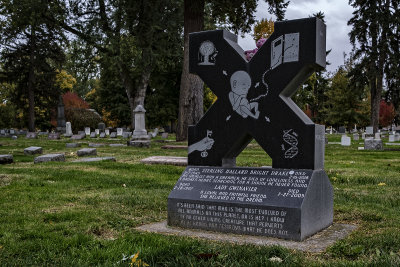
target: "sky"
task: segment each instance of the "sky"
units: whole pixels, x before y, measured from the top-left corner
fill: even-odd
[[[327,26],[327,50],[332,49],[331,53],[328,55],[327,59],[332,65],[327,66],[327,70],[331,72],[335,71],[338,67],[344,63],[344,58],[343,53],[349,54],[352,49],[348,34],[352,28],[346,24],[352,16],[353,8],[348,4],[348,0],[292,0],[286,10],[285,19],[293,19],[306,18],[315,13],[322,11],[325,15],[325,22]],[[263,18],[273,18],[275,21],[275,17],[268,12],[268,6],[263,0],[259,0],[257,10],[255,15],[257,20],[261,20]],[[244,38],[239,37],[239,45],[245,50],[255,49],[255,42],[250,34],[246,34]]]

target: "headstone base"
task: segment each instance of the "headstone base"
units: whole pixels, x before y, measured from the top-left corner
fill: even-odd
[[[239,234],[267,236],[300,241],[329,226],[333,221],[333,190],[328,177],[323,170],[296,170],[264,168],[230,168],[189,166],[183,173],[168,198],[168,225],[185,228],[198,229]]]
[[[47,154],[35,158],[34,161],[35,164],[38,163],[54,161],[64,162],[65,160],[65,155],[63,154]]]
[[[364,140],[364,146],[365,150],[383,150],[383,144],[382,139],[376,139],[368,138]]]
[[[13,155],[9,154],[5,154],[7,155],[0,155],[0,164],[9,164],[13,163]]]
[[[150,147],[150,141],[148,140],[137,140],[133,141],[128,141],[127,144],[128,146],[141,147],[148,147],[146,148]]]

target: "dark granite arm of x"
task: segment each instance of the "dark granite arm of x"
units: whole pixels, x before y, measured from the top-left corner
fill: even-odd
[[[189,150],[188,161],[189,165],[208,166],[234,166],[237,157],[249,143],[254,138],[273,160],[273,168],[322,169],[324,160],[324,126],[314,124],[290,98],[296,90],[314,71],[325,67],[326,59],[325,47],[326,37],[326,26],[318,18],[309,18],[276,23],[274,32],[249,62],[245,58],[243,50],[238,46],[236,36],[224,30],[209,31],[190,34],[189,57],[190,72],[199,75],[215,94],[218,98],[197,125],[189,127]]]

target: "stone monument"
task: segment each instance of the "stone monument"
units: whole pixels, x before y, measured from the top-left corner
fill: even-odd
[[[304,81],[316,70],[324,68],[326,64],[326,25],[316,17],[275,23],[274,32],[248,63],[242,50],[238,45],[236,36],[224,30],[207,31],[190,34],[189,49],[189,70],[202,78],[218,98],[197,125],[188,127],[188,165],[168,197],[168,225],[174,226],[240,234],[261,235],[300,241],[329,226],[333,220],[333,189],[324,170],[324,126],[314,124],[296,105],[290,98]],[[254,138],[272,159],[272,168],[258,168],[236,167],[236,158]]]
[[[58,132],[65,133],[66,131],[66,123],[65,116],[63,98],[61,94],[59,97],[59,102],[57,108],[57,128],[56,128]]]
[[[66,122],[66,133],[63,135],[66,137],[71,137],[73,134],[72,129],[71,122]]]
[[[148,147],[150,146],[150,142],[145,125],[145,113],[146,111],[142,105],[137,105],[137,106],[134,111],[135,117],[135,129],[134,129],[131,141],[128,141],[128,145],[132,146],[143,147]]]

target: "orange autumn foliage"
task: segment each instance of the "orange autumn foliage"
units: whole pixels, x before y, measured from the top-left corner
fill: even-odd
[[[68,92],[63,95],[63,102],[66,109],[69,108],[80,108],[87,109],[89,108],[89,104],[75,93],[71,92]]]

